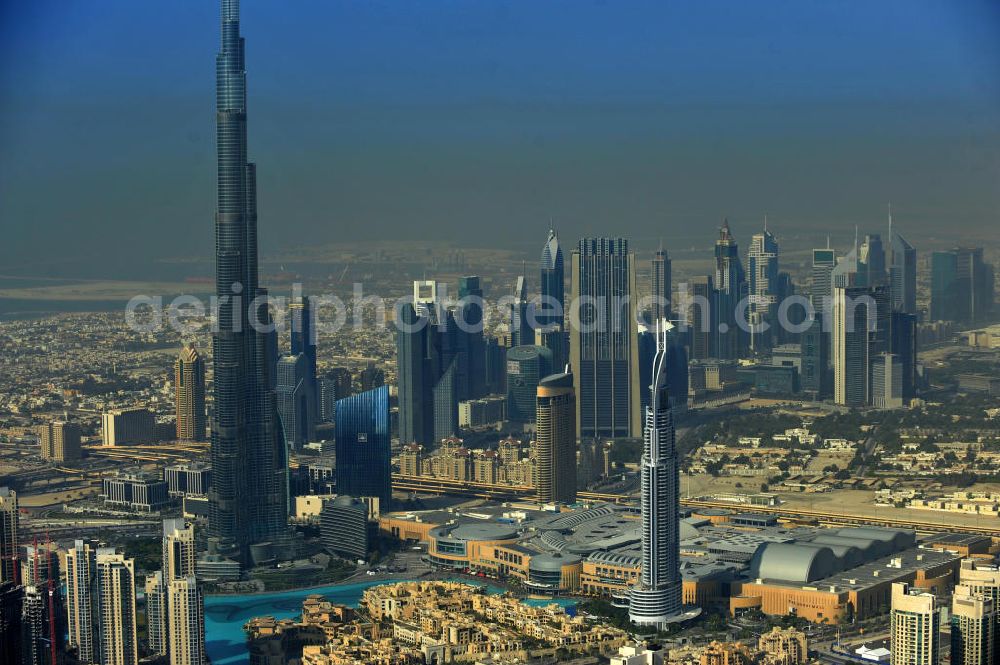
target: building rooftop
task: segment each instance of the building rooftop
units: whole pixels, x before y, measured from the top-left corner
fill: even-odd
[[[727,523],[712,525],[707,520],[686,518],[680,522],[682,576],[686,579],[727,578],[748,580],[763,579],[770,583],[815,588],[859,589],[910,574],[917,569],[937,566],[960,557],[942,550],[943,536],[932,537],[926,542],[938,545],[938,549],[918,545],[914,532],[870,527],[842,528],[794,527],[754,520],[755,514],[747,512],[747,525]],[[641,563],[640,525],[633,508],[604,504],[563,512],[518,507],[507,504],[484,504],[473,508],[403,514],[396,517],[434,524],[448,538],[463,540],[498,540],[517,541],[506,546],[532,557],[533,565],[552,566],[583,560],[612,566],[633,567]],[[960,535],[953,542],[965,540]]]

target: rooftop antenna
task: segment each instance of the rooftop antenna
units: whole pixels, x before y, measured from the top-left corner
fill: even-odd
[[[830,237],[831,236],[827,235],[826,240],[826,249],[830,249]]]
[[[888,216],[889,238],[890,242],[892,242],[892,222],[893,222],[891,206],[891,200],[888,203]]]
[[[767,215],[765,212],[764,217],[763,223],[764,225],[764,231],[766,234],[767,230]]]

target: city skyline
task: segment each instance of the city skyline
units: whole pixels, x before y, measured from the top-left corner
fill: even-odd
[[[125,101],[111,113],[124,137],[137,119],[127,102],[165,87],[139,114],[147,140],[121,145],[79,115],[78,134],[51,163],[47,191],[7,240],[44,244],[0,256],[0,658],[32,665],[188,665],[299,662],[322,665],[575,661],[606,665],[809,665],[867,661],[903,665],[988,665],[1000,655],[1000,319],[997,235],[989,233],[1000,147],[1000,78],[982,58],[999,53],[1000,7],[972,0],[960,11],[930,0],[888,0],[855,16],[843,4],[712,0],[685,7],[648,0],[508,0],[274,5],[257,0],[216,0],[216,6],[165,7],[145,32],[122,30],[115,44],[65,59],[67,72],[130,46],[129,61],[105,62],[64,89],[64,111]],[[0,68],[0,137],[15,136],[13,157],[0,155],[0,219],[23,213],[37,165],[25,145],[51,145],[68,127],[27,137],[31,102],[58,89],[49,59],[150,10],[112,0],[93,14],[39,5],[1,11],[0,53],[38,53],[24,37],[44,24],[52,53]],[[215,54],[215,216],[203,191],[212,181],[198,156],[212,117],[181,139],[171,134],[210,103],[211,86],[198,88],[210,32]],[[141,153],[94,224],[91,179]],[[142,80],[113,93],[105,80],[127,80],[147,48],[154,47]],[[66,200],[79,205],[72,230],[46,226]],[[147,204],[121,229],[119,216],[136,198]],[[168,173],[183,162],[192,184],[180,187]],[[152,184],[174,194],[168,207],[147,193]],[[63,246],[90,260],[90,282]],[[62,35],[104,12],[101,27]],[[177,16],[200,17],[186,33],[176,28]],[[114,278],[141,266],[144,280]],[[76,164],[80,183],[62,181]]]

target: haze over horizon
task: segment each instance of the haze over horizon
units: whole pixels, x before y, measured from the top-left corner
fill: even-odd
[[[569,242],[586,233],[664,239],[667,245],[711,244],[718,220],[729,215],[741,239],[767,214],[776,230],[882,229],[889,199],[900,224],[925,234],[938,229],[986,233],[1000,212],[1000,6],[984,0],[961,3],[914,1],[753,4],[724,0],[696,3],[582,0],[403,3],[300,1],[292,5],[245,1],[242,24],[248,40],[250,158],[258,164],[262,255],[307,245],[386,238],[444,240],[501,246],[541,245],[550,218]],[[99,260],[112,271],[119,255],[132,261],[211,253],[215,196],[213,62],[218,46],[216,3],[40,2],[0,8],[0,214],[7,241],[0,246],[0,273],[30,274],[69,259]]]

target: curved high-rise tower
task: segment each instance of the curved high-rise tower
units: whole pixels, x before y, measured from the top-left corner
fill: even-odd
[[[536,392],[536,437],[533,445],[537,467],[536,489],[539,501],[572,504],[576,502],[577,479],[575,398],[573,388],[573,377],[570,371],[544,377],[538,384]]]
[[[674,428],[668,390],[669,322],[662,320],[657,323],[657,349],[653,362],[650,403],[645,412],[644,450],[641,462],[641,482],[642,564],[639,584],[631,590],[629,608],[630,619],[637,625],[661,628],[682,613],[682,583],[679,564],[679,477]]]
[[[254,299],[267,293],[258,285],[257,223],[255,164],[247,162],[245,42],[240,35],[239,0],[222,0],[221,50],[217,56],[217,142],[218,196],[215,223],[216,251],[216,290],[219,300],[217,330],[213,337],[214,387],[214,410],[211,439],[212,485],[210,492],[209,534],[222,551],[248,564],[255,558],[268,558],[276,554],[270,547],[283,541],[287,533],[286,463],[284,445],[279,436],[269,361],[268,335],[250,325],[253,320],[268,322],[266,308],[253,305]]]

